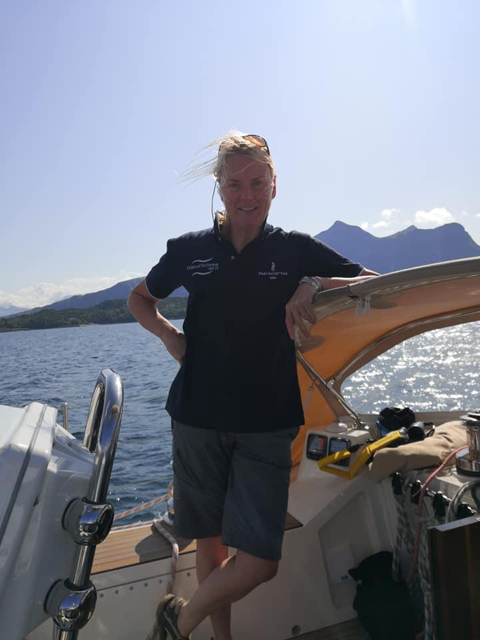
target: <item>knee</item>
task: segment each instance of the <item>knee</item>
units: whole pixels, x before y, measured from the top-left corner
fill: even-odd
[[[274,579],[278,572],[279,562],[265,561],[269,564],[263,564],[260,569],[258,574],[259,578],[259,584],[267,582]]]
[[[201,555],[205,557],[215,558],[219,557],[224,558],[228,555],[228,547],[222,544],[222,540],[220,536],[216,537],[213,537],[198,539],[196,543],[197,549],[197,554]]]
[[[247,562],[241,563],[238,565],[239,572],[243,577],[245,581],[250,583],[254,587],[271,580],[277,575],[279,563],[276,561],[272,561],[250,557]]]
[[[198,540],[197,542],[196,565],[198,579],[201,582],[216,568],[222,565],[222,564],[228,557],[228,548],[221,543],[221,537]]]

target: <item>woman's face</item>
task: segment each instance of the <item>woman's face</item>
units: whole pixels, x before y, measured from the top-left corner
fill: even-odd
[[[252,232],[258,232],[267,218],[271,203],[276,194],[276,184],[268,165],[248,156],[237,154],[226,158],[223,176],[220,181],[221,196],[225,206],[227,217],[233,231]]]

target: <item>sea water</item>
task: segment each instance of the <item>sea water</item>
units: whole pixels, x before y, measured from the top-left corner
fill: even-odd
[[[82,439],[92,392],[99,373],[107,366],[121,375],[126,390],[121,433],[112,474],[109,497],[117,514],[158,497],[166,492],[172,476],[170,419],[164,408],[169,388],[179,366],[169,355],[161,341],[135,323],[111,325],[0,333],[0,404],[22,406],[35,400],[59,407],[63,402],[68,402],[69,430]],[[399,345],[354,374],[344,383],[343,392],[348,401],[358,412],[377,413],[385,406],[409,406],[415,411],[473,409],[480,407],[480,323],[471,323],[427,333]],[[154,518],[162,507],[157,506],[119,520],[118,525]],[[178,320],[173,323],[181,329],[182,321]]]

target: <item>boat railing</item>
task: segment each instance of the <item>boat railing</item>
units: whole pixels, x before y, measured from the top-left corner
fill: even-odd
[[[120,376],[109,369],[104,369],[99,376],[93,394],[86,426],[83,444],[94,456],[93,471],[86,497],[74,499],[67,507],[63,517],[63,526],[70,534],[77,547],[70,576],[53,584],[47,596],[44,609],[52,616],[54,623],[53,640],[76,640],[80,629],[91,619],[96,603],[96,590],[90,579],[96,545],[103,541],[109,533],[114,517],[113,506],[107,502],[107,492],[120,429],[123,406],[123,386]]]

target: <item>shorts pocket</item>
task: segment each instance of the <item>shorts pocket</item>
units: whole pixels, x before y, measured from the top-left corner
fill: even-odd
[[[174,474],[180,482],[192,488],[200,490],[204,490],[204,484],[190,468],[184,459],[180,449],[176,449],[174,452],[173,468]]]

